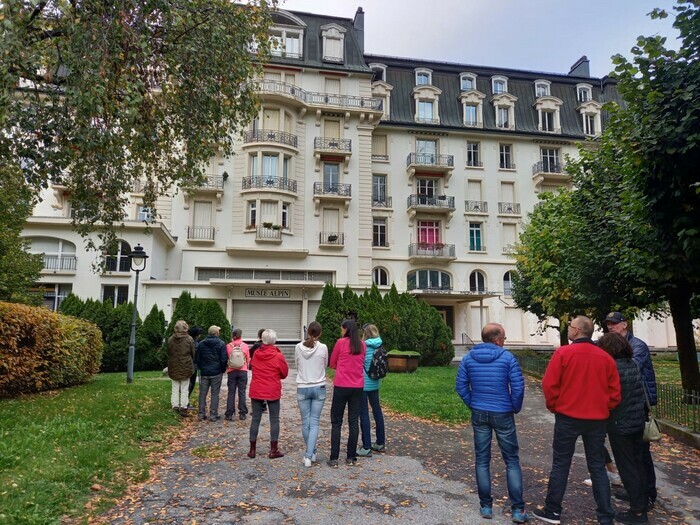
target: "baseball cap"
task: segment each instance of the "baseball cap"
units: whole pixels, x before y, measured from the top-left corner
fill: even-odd
[[[622,314],[621,312],[611,312],[606,316],[605,323],[612,323],[616,324],[623,321],[626,321],[626,319]]]

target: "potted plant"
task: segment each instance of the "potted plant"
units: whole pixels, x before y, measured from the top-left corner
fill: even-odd
[[[264,228],[271,229],[273,225],[273,223],[271,222],[263,222],[263,224],[262,224]]]
[[[278,231],[282,229],[282,226],[277,224],[275,224],[271,226],[271,228],[276,231]]]
[[[329,236],[328,234],[328,241],[329,243],[333,243],[337,241],[338,239],[338,235],[334,234],[330,234]]]
[[[413,351],[402,351],[394,349],[387,353],[388,357],[388,368],[390,372],[401,372],[408,373],[415,372],[418,366],[420,358],[420,353]]]

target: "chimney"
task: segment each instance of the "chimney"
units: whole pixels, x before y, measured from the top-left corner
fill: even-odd
[[[360,49],[360,50],[363,55],[365,50],[364,41],[364,12],[362,7],[358,7],[353,22],[353,26]]]
[[[590,74],[589,62],[588,57],[584,55],[576,62],[572,65],[569,73],[567,74],[570,76],[586,77],[589,78]]]

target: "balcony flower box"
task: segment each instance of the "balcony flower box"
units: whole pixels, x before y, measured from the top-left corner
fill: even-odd
[[[273,223],[271,222],[263,222],[263,224],[262,224],[264,228],[271,229],[273,227]]]
[[[413,351],[406,351],[392,350],[388,352],[388,366],[389,372],[400,373],[411,373],[416,371],[420,360],[420,353]]]

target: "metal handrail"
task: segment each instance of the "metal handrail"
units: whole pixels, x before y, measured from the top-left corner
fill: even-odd
[[[372,207],[379,208],[379,207],[388,208],[392,207],[392,196],[372,196]]]
[[[256,130],[250,130],[245,133],[244,140],[245,143],[260,142],[267,142],[283,144],[296,148],[298,143],[298,136],[288,132],[275,130],[258,129]]]
[[[194,240],[214,240],[215,236],[215,227],[191,226],[187,226],[187,239]]]
[[[251,176],[242,178],[242,190],[257,189],[270,189],[286,191],[297,193],[297,181],[295,180],[281,177],[261,176]]]
[[[539,161],[533,165],[532,170],[533,175],[539,173],[563,173],[564,167],[563,163],[557,162],[543,161]]]
[[[487,201],[467,200],[465,202],[465,211],[475,213],[488,213],[488,205]]]
[[[407,202],[407,206],[408,208],[424,206],[435,208],[455,209],[455,200],[454,196],[438,195],[440,196],[431,196],[416,194],[408,195]]]
[[[409,256],[443,257],[455,257],[455,244],[431,243],[413,243],[409,245]]]
[[[498,212],[501,214],[510,214],[521,215],[521,207],[520,203],[504,202],[498,202]]]
[[[327,137],[314,137],[314,149],[322,151],[333,151],[350,152],[352,151],[351,144],[351,139],[347,139]]]
[[[256,229],[256,239],[271,240],[281,240],[281,228],[269,228],[262,226],[258,226]]]
[[[319,232],[319,244],[344,245],[344,232]]]
[[[358,109],[365,109],[377,111],[382,111],[383,105],[383,100],[379,98],[311,92],[306,91],[292,84],[275,80],[265,79],[249,80],[253,87],[256,91],[264,93],[281,94],[289,96],[309,105],[322,105]]]
[[[344,197],[351,197],[351,184],[339,183],[315,182],[313,192],[314,190],[314,195],[336,195]]]
[[[454,167],[454,155],[448,155],[428,153],[410,153],[407,157],[407,166],[412,164],[426,166],[441,166]]]
[[[77,264],[77,257],[74,255],[43,255],[43,269],[47,270],[62,271],[72,271],[76,270]]]

